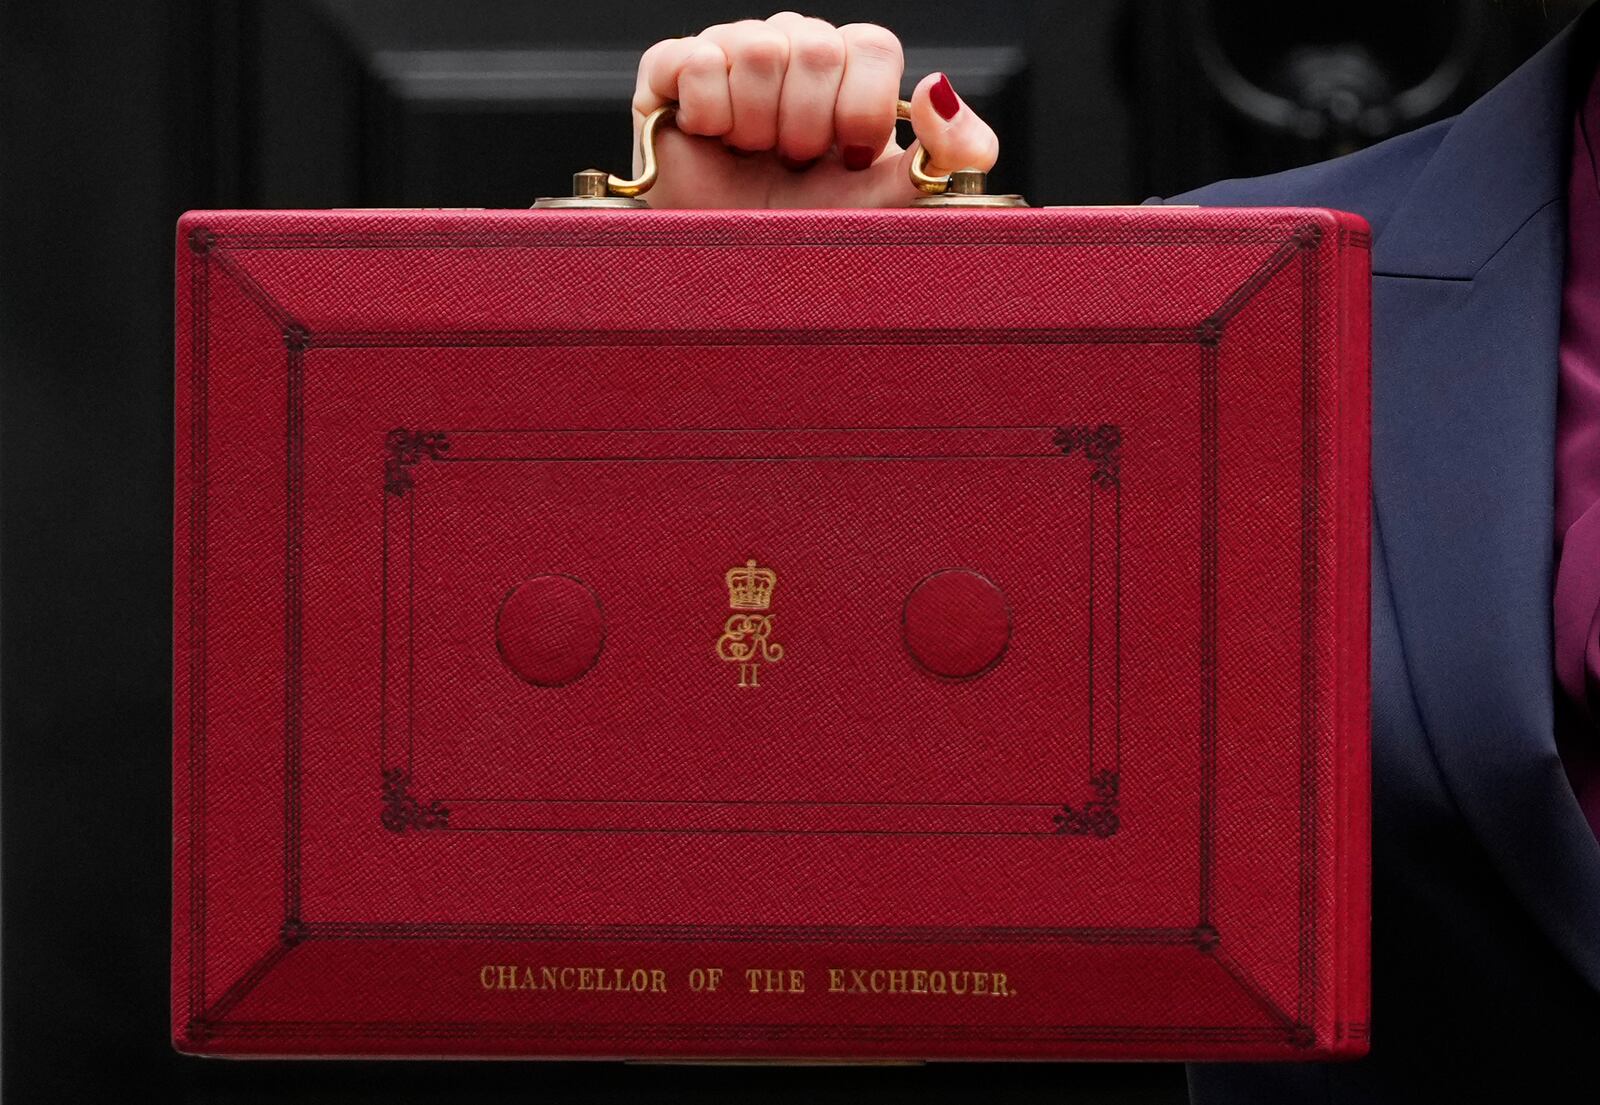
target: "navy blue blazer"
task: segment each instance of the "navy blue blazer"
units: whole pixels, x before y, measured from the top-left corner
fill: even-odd
[[[1600,31],[1600,9],[1594,9],[1463,114],[1331,162],[1253,180],[1224,181],[1165,202],[1213,205],[1303,205],[1344,209],[1365,215],[1374,230],[1372,652],[1374,771],[1374,961],[1371,1054],[1360,1061],[1299,1066],[1190,1065],[1189,1088],[1198,1103],[1600,1101],[1600,849],[1569,787],[1555,744],[1552,660],[1553,448],[1573,79],[1587,80],[1588,40]]]

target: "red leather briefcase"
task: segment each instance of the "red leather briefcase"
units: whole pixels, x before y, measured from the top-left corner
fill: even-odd
[[[830,212],[197,212],[179,224],[177,294],[173,1034],[180,1050],[210,1054],[809,1058],[1312,1058],[1363,1052],[1368,1004],[1368,235],[1358,218],[1321,210],[956,209]]]

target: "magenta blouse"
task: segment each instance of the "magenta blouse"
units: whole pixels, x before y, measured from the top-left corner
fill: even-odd
[[[1576,118],[1568,188],[1567,264],[1563,295],[1555,456],[1555,503],[1554,668],[1562,703],[1560,743],[1572,784],[1591,826],[1600,836],[1600,73],[1598,69]]]

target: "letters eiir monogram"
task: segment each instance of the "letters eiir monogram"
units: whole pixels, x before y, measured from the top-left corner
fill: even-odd
[[[769,568],[758,566],[756,560],[750,559],[743,565],[729,569],[725,575],[729,596],[730,615],[725,620],[722,633],[716,644],[716,653],[722,661],[739,664],[739,688],[759,688],[760,664],[782,661],[785,649],[772,639],[773,615],[768,612],[777,580],[776,572]]]

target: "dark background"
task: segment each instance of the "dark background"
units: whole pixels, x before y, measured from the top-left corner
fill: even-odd
[[[754,3],[540,3],[523,0],[11,0],[0,6],[0,622],[3,915],[3,1092],[9,1102],[204,1101],[816,1100],[1181,1102],[1182,1067],[1113,1065],[770,1069],[502,1063],[243,1063],[180,1058],[168,1046],[172,223],[182,210],[201,207],[526,206],[535,195],[561,193],[573,168],[629,169],[628,100],[638,53],[653,40],[761,11]],[[1125,202],[1328,157],[1459,110],[1513,68],[1583,7],[1583,0],[1366,0],[1289,4],[1281,0],[861,1],[806,9],[830,19],[881,21],[903,36],[910,78],[941,68],[1004,139],[994,191],[1022,190],[1034,203]]]

